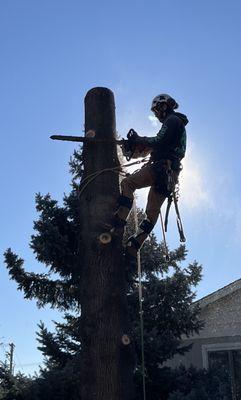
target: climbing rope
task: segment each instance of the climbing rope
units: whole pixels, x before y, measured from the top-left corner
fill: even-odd
[[[136,161],[131,163],[120,165],[116,167],[99,170],[91,174],[90,174],[86,177],[80,182],[80,187],[78,193],[78,197],[79,199],[83,192],[90,183],[103,173],[108,172],[115,172],[122,175],[126,175],[128,174],[121,169],[124,168],[138,164],[140,164],[148,161],[148,159],[144,158],[144,159]]]
[[[141,261],[140,250],[138,250],[137,255],[137,262],[138,280],[139,302],[140,326],[141,342],[141,366],[142,376],[143,396],[143,400],[146,400],[146,392],[145,373],[145,365],[144,344],[144,326],[143,309],[143,305],[144,297],[143,299],[142,280],[142,276]],[[134,197],[133,208],[135,226],[135,230],[137,233],[138,227],[138,220],[136,202],[136,201]]]

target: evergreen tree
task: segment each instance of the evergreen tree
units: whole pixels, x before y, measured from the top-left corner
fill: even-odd
[[[15,280],[26,299],[36,299],[39,307],[50,305],[63,313],[63,323],[56,323],[56,329],[54,333],[48,331],[44,324],[40,322],[38,335],[39,347],[45,357],[45,366],[41,373],[41,378],[50,381],[54,378],[58,383],[56,389],[59,393],[63,385],[63,393],[56,398],[53,391],[49,389],[48,399],[65,399],[64,394],[67,386],[72,387],[68,395],[69,400],[77,398],[76,389],[81,383],[81,377],[78,373],[79,358],[81,357],[81,334],[80,315],[82,296],[80,283],[84,280],[79,262],[80,256],[78,247],[79,239],[84,240],[84,234],[81,230],[81,222],[78,211],[81,200],[79,188],[82,174],[82,161],[81,152],[76,150],[70,163],[71,171],[73,176],[71,193],[64,196],[63,204],[59,205],[50,195],[36,194],[36,209],[39,214],[38,220],[34,222],[34,233],[31,238],[30,246],[35,254],[37,260],[44,264],[47,271],[40,274],[27,272],[24,268],[24,261],[9,248],[5,253],[5,261],[11,279]],[[148,397],[153,400],[160,399],[162,391],[162,380],[163,372],[162,363],[177,353],[184,354],[189,348],[181,346],[181,334],[188,335],[199,331],[202,325],[198,318],[199,308],[191,305],[195,296],[193,289],[201,279],[201,268],[196,261],[182,269],[181,264],[186,258],[186,250],[183,245],[170,253],[170,262],[165,260],[163,244],[158,242],[156,237],[153,233],[145,244],[142,250],[143,289],[144,299],[143,307],[144,311],[144,333],[146,368],[146,374]],[[137,398],[140,398],[141,386],[141,351],[138,292],[137,284],[138,278],[136,270],[126,264],[126,275],[127,283],[126,290],[132,327],[132,333],[136,350],[136,363],[135,376],[137,392]],[[133,215],[129,221],[129,234],[133,229]],[[56,379],[64,373],[65,379]],[[143,215],[139,211],[139,218]],[[38,399],[44,398],[40,394]]]
[[[187,369],[182,366],[180,368],[170,371],[166,374],[167,380],[172,387],[169,389],[170,395],[168,396],[168,400],[232,400],[233,398],[231,390],[230,379],[227,373],[227,371],[214,369],[204,370],[198,370],[193,367]]]
[[[10,374],[9,369],[7,365],[1,362],[0,367],[0,400],[25,400],[27,393],[29,393],[33,380],[23,375],[23,374],[19,373],[14,376]]]

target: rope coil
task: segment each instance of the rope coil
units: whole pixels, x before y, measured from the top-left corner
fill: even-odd
[[[80,182],[80,186],[78,194],[78,198],[80,198],[81,195],[88,185],[100,175],[105,172],[112,172],[124,175],[124,177],[127,173],[121,170],[124,168],[134,165],[143,163],[148,161],[145,157],[144,159],[136,161],[131,163],[120,165],[116,167],[103,169],[104,170],[99,170],[87,176]]]

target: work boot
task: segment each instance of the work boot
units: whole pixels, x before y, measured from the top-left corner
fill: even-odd
[[[110,232],[112,235],[121,237],[123,236],[127,218],[132,207],[133,201],[131,198],[122,195],[120,196],[119,197],[118,202],[117,209],[113,217],[110,222],[111,223],[105,223],[104,225],[106,230]]]
[[[148,236],[152,230],[154,226],[149,219],[146,219],[142,221],[140,225],[137,233],[129,238],[126,244],[126,255],[130,258],[132,258],[136,260],[138,250],[141,249],[142,246]]]
[[[119,217],[117,213],[115,213],[113,218],[112,219],[111,223],[112,223],[111,233],[116,236],[123,236],[125,227],[127,222]]]
[[[111,235],[121,237],[123,236],[126,223],[126,221],[118,217],[119,216],[115,213],[113,217],[109,223],[107,222],[103,224],[103,226],[105,230],[111,233]]]
[[[130,212],[133,203],[133,199],[130,198],[123,195],[120,195],[118,200],[117,209],[115,213],[115,216],[119,217],[119,219],[126,221]]]
[[[134,237],[130,237],[127,242],[125,248],[125,257],[126,261],[133,269],[137,267],[137,253],[139,249],[139,245],[135,244],[137,245],[134,244],[136,241]]]
[[[131,258],[135,258],[136,260],[138,250],[139,250],[141,246],[137,240],[134,236],[131,236],[128,240],[125,247],[126,251],[126,255],[127,255]]]

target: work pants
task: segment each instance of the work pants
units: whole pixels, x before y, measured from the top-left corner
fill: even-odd
[[[150,187],[146,208],[146,215],[148,220],[154,225],[156,224],[160,211],[161,206],[165,200],[166,196],[157,192],[155,188],[155,177],[151,165],[146,165],[138,171],[123,179],[121,183],[121,187],[122,195],[127,197],[133,200],[135,190],[147,187]],[[120,206],[117,212],[119,217],[124,220],[128,218],[129,211],[128,207]]]

